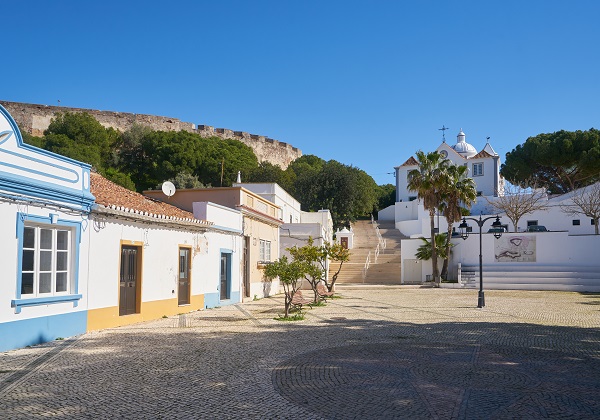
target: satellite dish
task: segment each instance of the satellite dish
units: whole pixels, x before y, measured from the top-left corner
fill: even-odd
[[[173,183],[169,181],[167,181],[162,184],[162,192],[168,197],[170,197],[174,195],[176,191],[176,189]]]

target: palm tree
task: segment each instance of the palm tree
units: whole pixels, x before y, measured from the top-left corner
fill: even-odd
[[[435,213],[441,204],[442,193],[446,189],[445,185],[447,181],[446,171],[450,164],[449,160],[445,159],[437,152],[431,152],[426,154],[419,150],[416,155],[419,164],[419,168],[410,171],[408,175],[408,189],[416,192],[420,200],[422,200],[424,207],[429,212],[430,220],[430,236],[432,268],[434,284],[439,287],[440,283],[440,275],[438,265],[438,258],[437,251],[435,247]]]
[[[441,274],[441,278],[446,278],[448,270],[449,258],[449,252],[451,245],[451,241],[452,227],[453,223],[460,221],[463,216],[463,212],[465,208],[470,208],[477,196],[474,180],[467,176],[468,170],[466,166],[458,165],[449,165],[445,172],[446,179],[445,184],[445,188],[442,195],[441,211],[447,222],[447,231],[445,248],[446,248],[444,261]]]

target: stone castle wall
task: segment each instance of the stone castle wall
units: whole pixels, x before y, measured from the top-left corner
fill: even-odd
[[[4,101],[0,101],[1,105],[5,107],[19,125],[20,129],[35,136],[42,136],[53,118],[57,113],[70,112],[87,112],[95,118],[105,127],[111,127],[122,132],[126,131],[135,123],[147,126],[157,131],[186,131],[196,133],[204,137],[215,137],[238,140],[251,147],[260,162],[266,161],[279,166],[285,169],[294,160],[303,155],[301,150],[286,143],[277,141],[264,136],[251,134],[244,132],[214,127],[206,125],[197,125],[174,118],[141,114],[125,113],[77,108],[32,104]]]

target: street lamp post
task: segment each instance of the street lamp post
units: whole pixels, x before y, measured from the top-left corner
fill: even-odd
[[[468,226],[466,221],[469,220],[476,222],[479,227],[479,267],[480,287],[478,297],[478,308],[483,308],[485,305],[485,300],[483,288],[482,252],[482,227],[486,221],[494,218],[494,216],[491,216],[484,219],[480,215],[478,219],[474,218],[464,217],[462,222],[459,226],[460,234],[463,240],[466,240],[469,236]],[[492,223],[492,227],[495,228],[494,235],[496,239],[500,238],[502,234],[502,225],[500,221],[499,216],[495,216],[496,220]]]

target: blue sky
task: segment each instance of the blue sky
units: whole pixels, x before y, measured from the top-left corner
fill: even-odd
[[[600,1],[585,1],[305,1],[92,1],[20,1],[4,1],[1,8],[4,62],[0,69],[0,100],[67,106],[168,116],[185,121],[259,134],[292,144],[307,153],[357,166],[373,176],[378,184],[395,182],[391,171],[418,150],[433,151],[441,141],[441,125],[450,127],[445,136],[453,144],[460,127],[466,132],[468,142],[481,150],[487,137],[501,157],[528,138],[539,133],[600,127]]]

